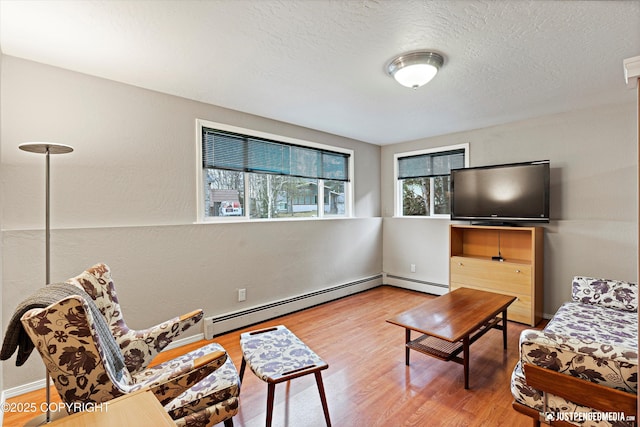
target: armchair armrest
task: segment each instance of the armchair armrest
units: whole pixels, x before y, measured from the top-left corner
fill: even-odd
[[[163,406],[199,382],[222,366],[226,361],[228,356],[225,351],[215,351],[191,360],[184,365],[180,365],[179,358],[146,369],[143,376],[134,378],[138,379],[150,389]],[[176,373],[176,369],[171,369],[170,365],[178,365],[177,369],[183,373]]]
[[[150,362],[176,338],[192,326],[198,323],[203,318],[203,311],[199,309],[178,317],[173,318],[162,323],[143,330],[129,330],[119,337],[120,347],[124,356],[127,369],[132,373],[138,372],[148,366]]]
[[[627,417],[632,415],[635,420],[637,413],[637,395],[614,389],[590,382],[582,379],[561,374],[555,371],[526,363],[523,366],[527,382],[531,386],[542,391],[550,393],[581,405],[587,406],[603,412],[623,412]]]
[[[637,349],[629,348],[617,345],[605,345],[578,339],[573,337],[537,330],[526,330],[521,333],[520,340],[520,353],[521,363],[535,365],[561,374],[578,378],[610,388],[636,394],[638,386],[637,382],[638,356]]]
[[[196,309],[179,317],[180,322],[184,322],[190,319],[196,320],[194,321],[197,322],[202,318],[203,310],[201,309]]]
[[[219,350],[220,351],[215,351],[208,354],[200,357],[194,360],[193,367],[194,368],[198,369],[214,361],[218,360],[222,360],[223,364],[226,359],[227,354],[223,351]]]

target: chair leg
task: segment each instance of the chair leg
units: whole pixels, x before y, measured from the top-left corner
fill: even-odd
[[[267,406],[266,423],[266,427],[271,427],[272,423],[273,409],[274,405],[275,385],[274,383],[268,383]]]
[[[224,421],[224,426],[227,427],[233,427],[233,419],[231,418],[228,419]]]
[[[321,371],[316,371],[315,374],[317,385],[319,392],[323,409],[327,427],[331,427],[329,412],[327,404],[325,392],[321,375]]]
[[[246,366],[246,362],[243,356],[241,363],[241,367],[239,375],[240,381],[242,382]]]

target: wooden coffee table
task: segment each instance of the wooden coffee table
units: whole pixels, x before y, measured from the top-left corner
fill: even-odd
[[[507,331],[506,312],[509,305],[515,301],[516,297],[466,288],[459,288],[446,294],[424,303],[387,320],[387,322],[406,328],[406,335],[405,364],[409,366],[409,353],[411,349],[445,361],[452,361],[464,365],[464,388],[469,389],[469,346],[492,328],[503,330],[503,349],[507,349]],[[418,338],[411,341],[411,331],[416,331],[423,334]],[[463,358],[457,357],[462,350]],[[497,317],[498,313],[502,313],[502,317]]]

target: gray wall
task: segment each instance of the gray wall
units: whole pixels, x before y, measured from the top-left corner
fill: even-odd
[[[636,281],[638,252],[637,205],[637,118],[635,92],[628,89],[629,103],[560,114],[488,128],[382,147],[382,193],[384,250],[383,255],[383,270],[388,274],[431,282],[448,284],[448,219],[393,218],[393,155],[398,152],[470,142],[470,166],[474,166],[546,159],[551,160],[551,222],[545,226],[544,312],[549,315],[571,297],[570,286],[573,275],[588,275]],[[409,263],[416,263],[416,274],[409,271]],[[621,90],[627,90],[621,80]]]
[[[375,165],[380,164],[380,147],[303,128],[7,56],[3,57],[1,79],[2,160],[1,171],[4,212],[3,225],[2,320],[5,325],[17,304],[32,291],[44,284],[44,156],[21,152],[16,146],[25,141],[52,141],[73,145],[74,153],[51,157],[52,281],[65,280],[97,262],[105,262],[112,268],[124,314],[132,327],[140,329],[201,306],[209,317],[381,274],[382,268],[382,221],[380,217],[380,171]],[[289,221],[212,224],[196,224],[196,118],[204,119],[355,150],[355,218],[314,221]],[[36,354],[22,367],[16,368],[12,360],[3,363],[5,389],[44,378],[44,367]],[[247,302],[236,302],[237,288],[247,288]]]
[[[4,229],[3,228],[4,197],[2,186],[0,186],[0,230]],[[5,325],[3,313],[3,303],[2,292],[0,292],[0,331],[4,331]],[[0,390],[4,390],[4,373],[3,375],[4,364],[0,363]],[[0,291],[3,287],[3,262],[0,263]],[[0,238],[0,261],[3,259],[3,239]],[[2,164],[2,136],[0,132],[0,164]],[[0,71],[0,99],[2,98],[2,74]],[[3,56],[0,52],[0,70],[2,70]],[[0,129],[2,129],[2,116],[0,113]],[[0,412],[0,422],[3,418],[3,414]],[[1,103],[0,108],[1,110]]]
[[[550,158],[552,166],[552,222],[545,226],[545,313],[549,314],[570,297],[570,278],[577,273],[637,280],[637,166],[635,93],[629,90],[629,103],[574,112],[383,147],[373,145],[14,58],[2,56],[0,79],[0,153],[2,252],[0,321],[5,325],[18,301],[44,283],[44,158],[17,150],[19,142],[42,140],[74,145],[73,154],[52,157],[52,280],[64,280],[96,262],[106,262],[112,267],[125,315],[132,327],[143,327],[201,306],[208,317],[384,273],[447,285],[448,220],[393,218],[393,153],[469,142],[471,166]],[[318,221],[259,222],[224,224],[193,224],[196,217],[195,118],[224,123],[355,150],[355,218]],[[44,370],[38,357],[32,357],[25,367],[16,368],[11,360],[2,364],[5,389],[44,378]],[[236,303],[236,288],[247,287],[248,301]],[[417,266],[416,274],[408,272],[411,262]]]

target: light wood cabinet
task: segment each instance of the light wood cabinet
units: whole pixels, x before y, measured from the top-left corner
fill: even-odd
[[[543,309],[543,249],[544,245],[543,234],[544,228],[537,227],[474,226],[451,224],[450,229],[450,243],[449,247],[450,265],[450,290],[465,287],[515,296],[517,300],[508,308],[508,319],[514,321],[534,326],[542,319]]]

